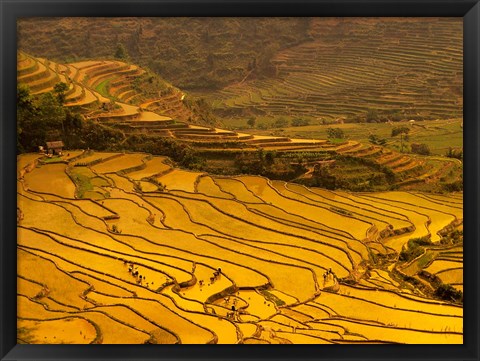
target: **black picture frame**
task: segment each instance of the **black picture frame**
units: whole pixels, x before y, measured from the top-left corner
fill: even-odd
[[[227,0],[118,0],[112,1],[0,0],[1,46],[0,60],[1,74],[0,102],[1,106],[0,229],[1,290],[0,297],[0,354],[1,360],[142,360],[160,359],[165,360],[315,360],[319,359],[336,360],[479,360],[479,263],[479,227],[480,150],[479,146],[480,98],[479,66],[480,62],[480,5],[478,0],[355,0],[285,0],[281,1]],[[356,346],[334,345],[317,346],[209,345],[177,345],[170,346],[148,345],[84,345],[16,345],[16,180],[15,100],[16,74],[16,18],[31,16],[282,16],[446,16],[463,17],[464,23],[464,231],[465,238],[464,269],[464,345],[367,345]]]

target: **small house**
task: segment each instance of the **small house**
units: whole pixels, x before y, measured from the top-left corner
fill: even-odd
[[[48,153],[53,154],[61,155],[62,154],[62,150],[64,146],[64,145],[63,141],[54,141],[50,142],[46,142]]]

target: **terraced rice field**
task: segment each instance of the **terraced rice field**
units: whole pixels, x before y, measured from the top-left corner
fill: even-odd
[[[310,40],[278,52],[272,62],[275,66],[276,76],[266,79],[253,79],[230,85],[219,91],[205,94],[219,111],[242,118],[244,110],[255,109],[272,117],[285,116],[310,116],[316,119],[334,120],[357,116],[365,118],[368,109],[394,112],[399,109],[412,115],[445,119],[452,116],[461,116],[463,104],[462,97],[462,22],[453,18],[431,19],[411,22],[400,18],[352,19],[330,18],[317,18],[311,20],[309,32]]]
[[[302,343],[325,344],[365,343],[463,343],[463,309],[460,305],[438,300],[410,288],[394,275],[395,257],[411,237],[425,236],[438,243],[428,251],[435,256],[418,267],[463,290],[463,255],[461,247],[441,248],[438,242],[442,230],[462,223],[462,193],[440,195],[404,192],[360,193],[337,192],[274,181],[258,176],[222,177],[172,168],[165,157],[157,157],[142,153],[90,153],[72,162],[66,156],[63,163],[43,164],[34,153],[18,157],[18,264],[17,285],[18,307],[18,341],[24,343],[158,343],[279,344]],[[165,191],[154,189],[151,177],[166,185]],[[394,258],[390,264],[383,265],[376,260]]]
[[[18,82],[28,85],[35,94],[42,94],[52,90],[53,86],[62,80],[68,86],[65,105],[82,113],[85,118],[119,130],[126,136],[144,134],[173,138],[181,142],[188,142],[193,148],[199,148],[208,155],[209,151],[229,150],[224,142],[231,142],[234,150],[253,152],[263,149],[289,155],[296,152],[329,152],[375,162],[393,172],[397,179],[395,184],[401,189],[426,186],[427,182],[435,182],[441,179],[451,182],[458,181],[461,171],[461,165],[451,159],[440,157],[433,159],[399,153],[391,148],[398,145],[395,139],[387,144],[391,149],[366,145],[373,129],[362,124],[339,124],[347,132],[354,132],[351,137],[361,141],[351,140],[338,144],[333,144],[325,140],[327,128],[322,126],[293,127],[288,129],[283,136],[259,134],[258,130],[249,134],[212,127],[189,124],[192,115],[188,116],[182,101],[184,94],[173,86],[173,93],[156,99],[144,99],[140,89],[133,89],[133,81],[146,72],[141,68],[118,61],[104,60],[92,60],[63,65],[44,59],[36,58],[23,52],[18,52],[17,72]],[[458,115],[456,120],[443,120],[439,122],[419,122],[417,127],[412,128],[412,141],[428,143],[436,154],[445,154],[445,137],[450,140],[454,137],[455,146],[461,145],[462,139],[461,120]],[[391,131],[391,124],[378,124],[379,136],[388,137]],[[98,168],[106,172],[117,171],[116,167],[99,163]],[[77,163],[87,163],[97,161],[96,155],[91,156],[87,155]],[[133,95],[125,99],[117,94],[118,89],[128,90]],[[353,169],[348,167],[342,175],[347,180]],[[292,70],[291,76],[306,76],[303,72]],[[289,87],[292,92],[305,92],[301,88]],[[312,171],[307,171],[303,177],[312,178]],[[334,84],[321,89],[326,92],[331,87],[338,89]],[[143,183],[145,190],[153,190],[152,186]],[[338,103],[338,94],[334,93],[332,100]],[[167,106],[172,100],[177,106]],[[142,164],[131,162],[132,167]],[[334,82],[343,81],[336,76]],[[280,112],[285,112],[284,107],[279,107]],[[285,97],[297,96],[289,93]],[[329,108],[322,106],[322,112]],[[318,79],[309,75],[308,79]],[[185,117],[179,116],[178,112],[182,113]],[[116,164],[114,160],[109,164]]]

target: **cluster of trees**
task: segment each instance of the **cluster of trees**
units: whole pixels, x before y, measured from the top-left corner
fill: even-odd
[[[27,86],[23,84],[17,85],[17,148],[18,152],[26,152],[38,150],[38,146],[43,146],[47,140],[62,139],[67,144],[77,137],[78,133],[83,127],[83,117],[80,115],[63,106],[65,99],[65,93],[68,87],[65,83],[59,83],[54,86],[54,91],[34,97]]]
[[[362,114],[351,115],[346,118],[346,123],[383,123],[391,121],[392,122],[399,122],[407,119],[420,120],[418,121],[433,119],[432,116],[421,115],[417,113],[414,109],[403,110],[396,108],[388,109],[384,109],[380,110],[369,108]]]
[[[327,131],[327,137],[330,139],[345,139],[345,135],[344,131],[340,128],[328,128]]]
[[[451,147],[450,146],[446,153],[446,157],[460,159],[458,160],[463,160],[463,149],[455,149]]]
[[[289,123],[287,119],[283,117],[279,117],[272,124],[274,128],[280,128],[287,127]]]
[[[123,148],[136,152],[144,152],[156,155],[164,155],[169,157],[183,166],[193,169],[200,170],[205,167],[205,159],[202,157],[189,145],[171,138],[159,136],[142,134],[128,136],[124,143],[122,145]]]
[[[36,97],[31,94],[29,88],[21,83],[17,87],[17,149],[18,153],[38,151],[38,146],[44,146],[47,141],[56,140],[62,140],[67,149],[81,149],[90,148],[102,151],[119,151],[126,150],[146,152],[157,155],[167,155],[184,166],[196,169],[203,168],[205,161],[189,145],[179,142],[174,139],[157,136],[139,135],[126,136],[122,131],[112,128],[91,120],[87,120],[81,115],[64,106],[65,92],[68,88],[63,82],[54,86],[54,91],[46,93]]]
[[[463,230],[455,230],[443,236],[442,237],[440,241],[441,245],[461,244],[463,244]]]
[[[293,127],[306,126],[310,124],[310,121],[308,119],[302,118],[294,118],[291,123],[291,124]]]
[[[450,284],[446,284],[442,283],[435,291],[435,296],[443,300],[456,302],[463,303],[463,292],[459,290],[457,290],[452,286]]]
[[[261,148],[256,152],[247,152],[238,154],[235,158],[234,164],[236,172],[246,174],[256,174],[265,176],[272,179],[291,180],[306,172],[306,169],[300,164],[292,164],[290,159],[278,157],[276,151],[266,151]]]
[[[373,159],[361,158],[352,156],[336,154],[338,155],[330,155],[323,159],[335,161],[330,164],[318,164],[315,168],[311,178],[299,180],[305,185],[325,188],[333,190],[336,189],[343,189],[355,191],[371,191],[381,189],[390,189],[392,184],[397,180],[392,170],[385,166],[377,164]]]
[[[430,240],[421,238],[414,238],[409,240],[406,247],[404,246],[402,250],[399,255],[399,260],[403,262],[408,262],[416,258],[421,255],[424,251],[425,246],[431,246],[432,244]]]
[[[118,43],[116,48],[115,51],[114,56],[115,58],[123,61],[127,61],[130,57],[125,47],[122,43]]]
[[[376,145],[382,145],[382,146],[386,144],[387,142],[388,141],[384,138],[380,138],[378,135],[372,134],[370,135],[369,136],[369,142]]]
[[[423,143],[412,143],[410,146],[412,154],[413,153],[414,153],[422,155],[430,155],[431,153],[430,149],[428,145]]]

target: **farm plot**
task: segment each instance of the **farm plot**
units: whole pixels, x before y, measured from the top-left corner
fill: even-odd
[[[263,203],[263,201],[259,198],[252,192],[246,188],[245,184],[240,181],[236,179],[224,178],[215,177],[214,179],[215,183],[219,186],[222,191],[232,195],[236,199],[243,202],[250,203]]]
[[[368,211],[359,209],[359,207],[352,208],[338,203],[339,202],[329,202],[320,197],[316,197],[304,191],[302,187],[288,186],[283,182],[272,182],[273,187],[280,193],[286,197],[298,200],[310,204],[324,207],[337,213],[363,220],[363,221],[371,223],[381,230],[388,227],[390,219],[381,219],[380,215],[370,214]]]
[[[400,213],[394,213],[390,211],[383,210],[378,204],[373,204],[353,198],[352,195],[315,188],[308,189],[297,185],[288,184],[287,188],[298,192],[314,200],[319,199],[313,196],[316,195],[320,196],[323,201],[327,200],[331,200],[334,206],[336,201],[340,208],[347,207],[348,210],[364,214],[369,214],[373,219],[377,218],[392,225],[395,229],[399,229],[409,227],[412,225],[406,216]]]
[[[203,176],[199,178],[197,186],[197,192],[205,194],[209,196],[231,199],[235,197],[233,195],[222,190],[216,181],[212,177],[208,176]]]
[[[74,182],[76,186],[76,194],[78,198],[102,199],[107,197],[108,195],[107,191],[101,187],[107,187],[111,185],[108,179],[93,172],[90,168],[83,166],[76,167],[69,168],[69,173]]]
[[[153,157],[153,158],[145,162],[146,167],[137,171],[129,172],[128,177],[135,180],[140,180],[144,178],[148,178],[156,175],[162,173],[169,171],[172,168],[164,162],[167,158],[163,157]]]
[[[325,263],[325,270],[329,266],[333,268],[343,276],[346,269],[350,268],[350,262],[345,251],[341,249],[330,247],[326,244],[321,244],[314,239],[308,240],[293,236],[294,232],[290,234],[281,233],[289,230],[274,222],[263,221],[260,225],[257,220],[258,217],[246,211],[242,212],[242,207],[237,207],[240,214],[228,213],[232,206],[227,204],[232,201],[224,200],[212,200],[211,204],[199,201],[194,201],[190,199],[180,199],[181,202],[191,215],[192,219],[217,231],[237,238],[251,241],[254,243],[270,243],[269,248],[281,247],[281,245],[289,246],[294,248],[293,253],[297,253],[300,258],[307,259],[315,265],[315,261]]]
[[[436,274],[443,271],[450,269],[453,269],[462,268],[463,264],[463,262],[462,261],[440,260],[437,259],[432,262],[425,270],[429,272],[429,273]]]
[[[204,173],[185,171],[176,169],[168,173],[157,178],[158,181],[165,185],[168,190],[183,190],[189,192],[195,192],[195,187],[198,177]]]
[[[456,216],[452,213],[446,213],[444,210],[438,209],[442,207],[437,207],[428,200],[413,196],[408,193],[402,192],[390,192],[388,193],[378,193],[373,196],[373,198],[384,201],[388,204],[395,204],[400,208],[411,210],[428,217],[428,221],[427,226],[432,242],[438,242],[440,238],[439,232],[456,220]]]
[[[93,343],[97,336],[96,329],[92,323],[82,318],[76,317],[67,317],[55,320],[43,320],[41,321],[20,319],[17,324],[17,338],[25,343],[69,344],[84,344]]]
[[[458,333],[449,333],[425,331],[411,329],[397,328],[393,326],[383,325],[379,325],[375,323],[371,323],[354,320],[332,319],[327,319],[324,322],[340,326],[348,330],[350,333],[363,335],[366,339],[387,342],[413,344],[433,344],[456,343],[462,343],[463,339],[462,335]]]
[[[72,164],[75,166],[85,164],[87,165],[94,162],[100,162],[101,160],[105,160],[111,157],[116,156],[119,154],[117,153],[97,152],[93,152],[90,154],[88,154]]]
[[[443,313],[432,314],[427,311],[416,311],[387,306],[369,300],[365,300],[344,295],[325,292],[314,301],[321,305],[331,308],[335,314],[344,316],[348,318],[372,322],[379,322],[385,325],[389,324],[401,328],[413,329],[425,331],[434,331],[441,332],[445,330],[445,327],[449,327],[452,331],[461,333],[463,329],[463,321],[461,316],[451,316],[446,309]]]
[[[288,209],[293,213],[301,216],[327,225],[333,229],[348,229],[350,234],[357,239],[364,239],[371,224],[351,217],[347,217],[326,209],[297,200],[284,197],[268,184],[266,179],[258,177],[240,177],[239,179],[247,185],[247,186],[267,203],[275,205],[283,209]]]
[[[66,198],[74,198],[75,186],[65,171],[67,166],[61,163],[56,164],[47,164],[41,166],[33,172],[25,173],[24,182],[26,187],[34,192],[54,194]]]
[[[38,154],[22,154],[17,157],[17,169],[20,170],[32,164],[36,160],[42,157],[42,155]]]
[[[464,274],[463,268],[457,268],[453,269],[447,269],[436,273],[437,276],[441,279],[443,283],[447,284],[458,285],[463,285],[463,272]]]
[[[111,173],[129,169],[130,168],[141,166],[143,165],[143,160],[146,156],[146,154],[132,153],[134,154],[125,154],[119,157],[91,166],[91,168],[94,172],[101,173]]]

